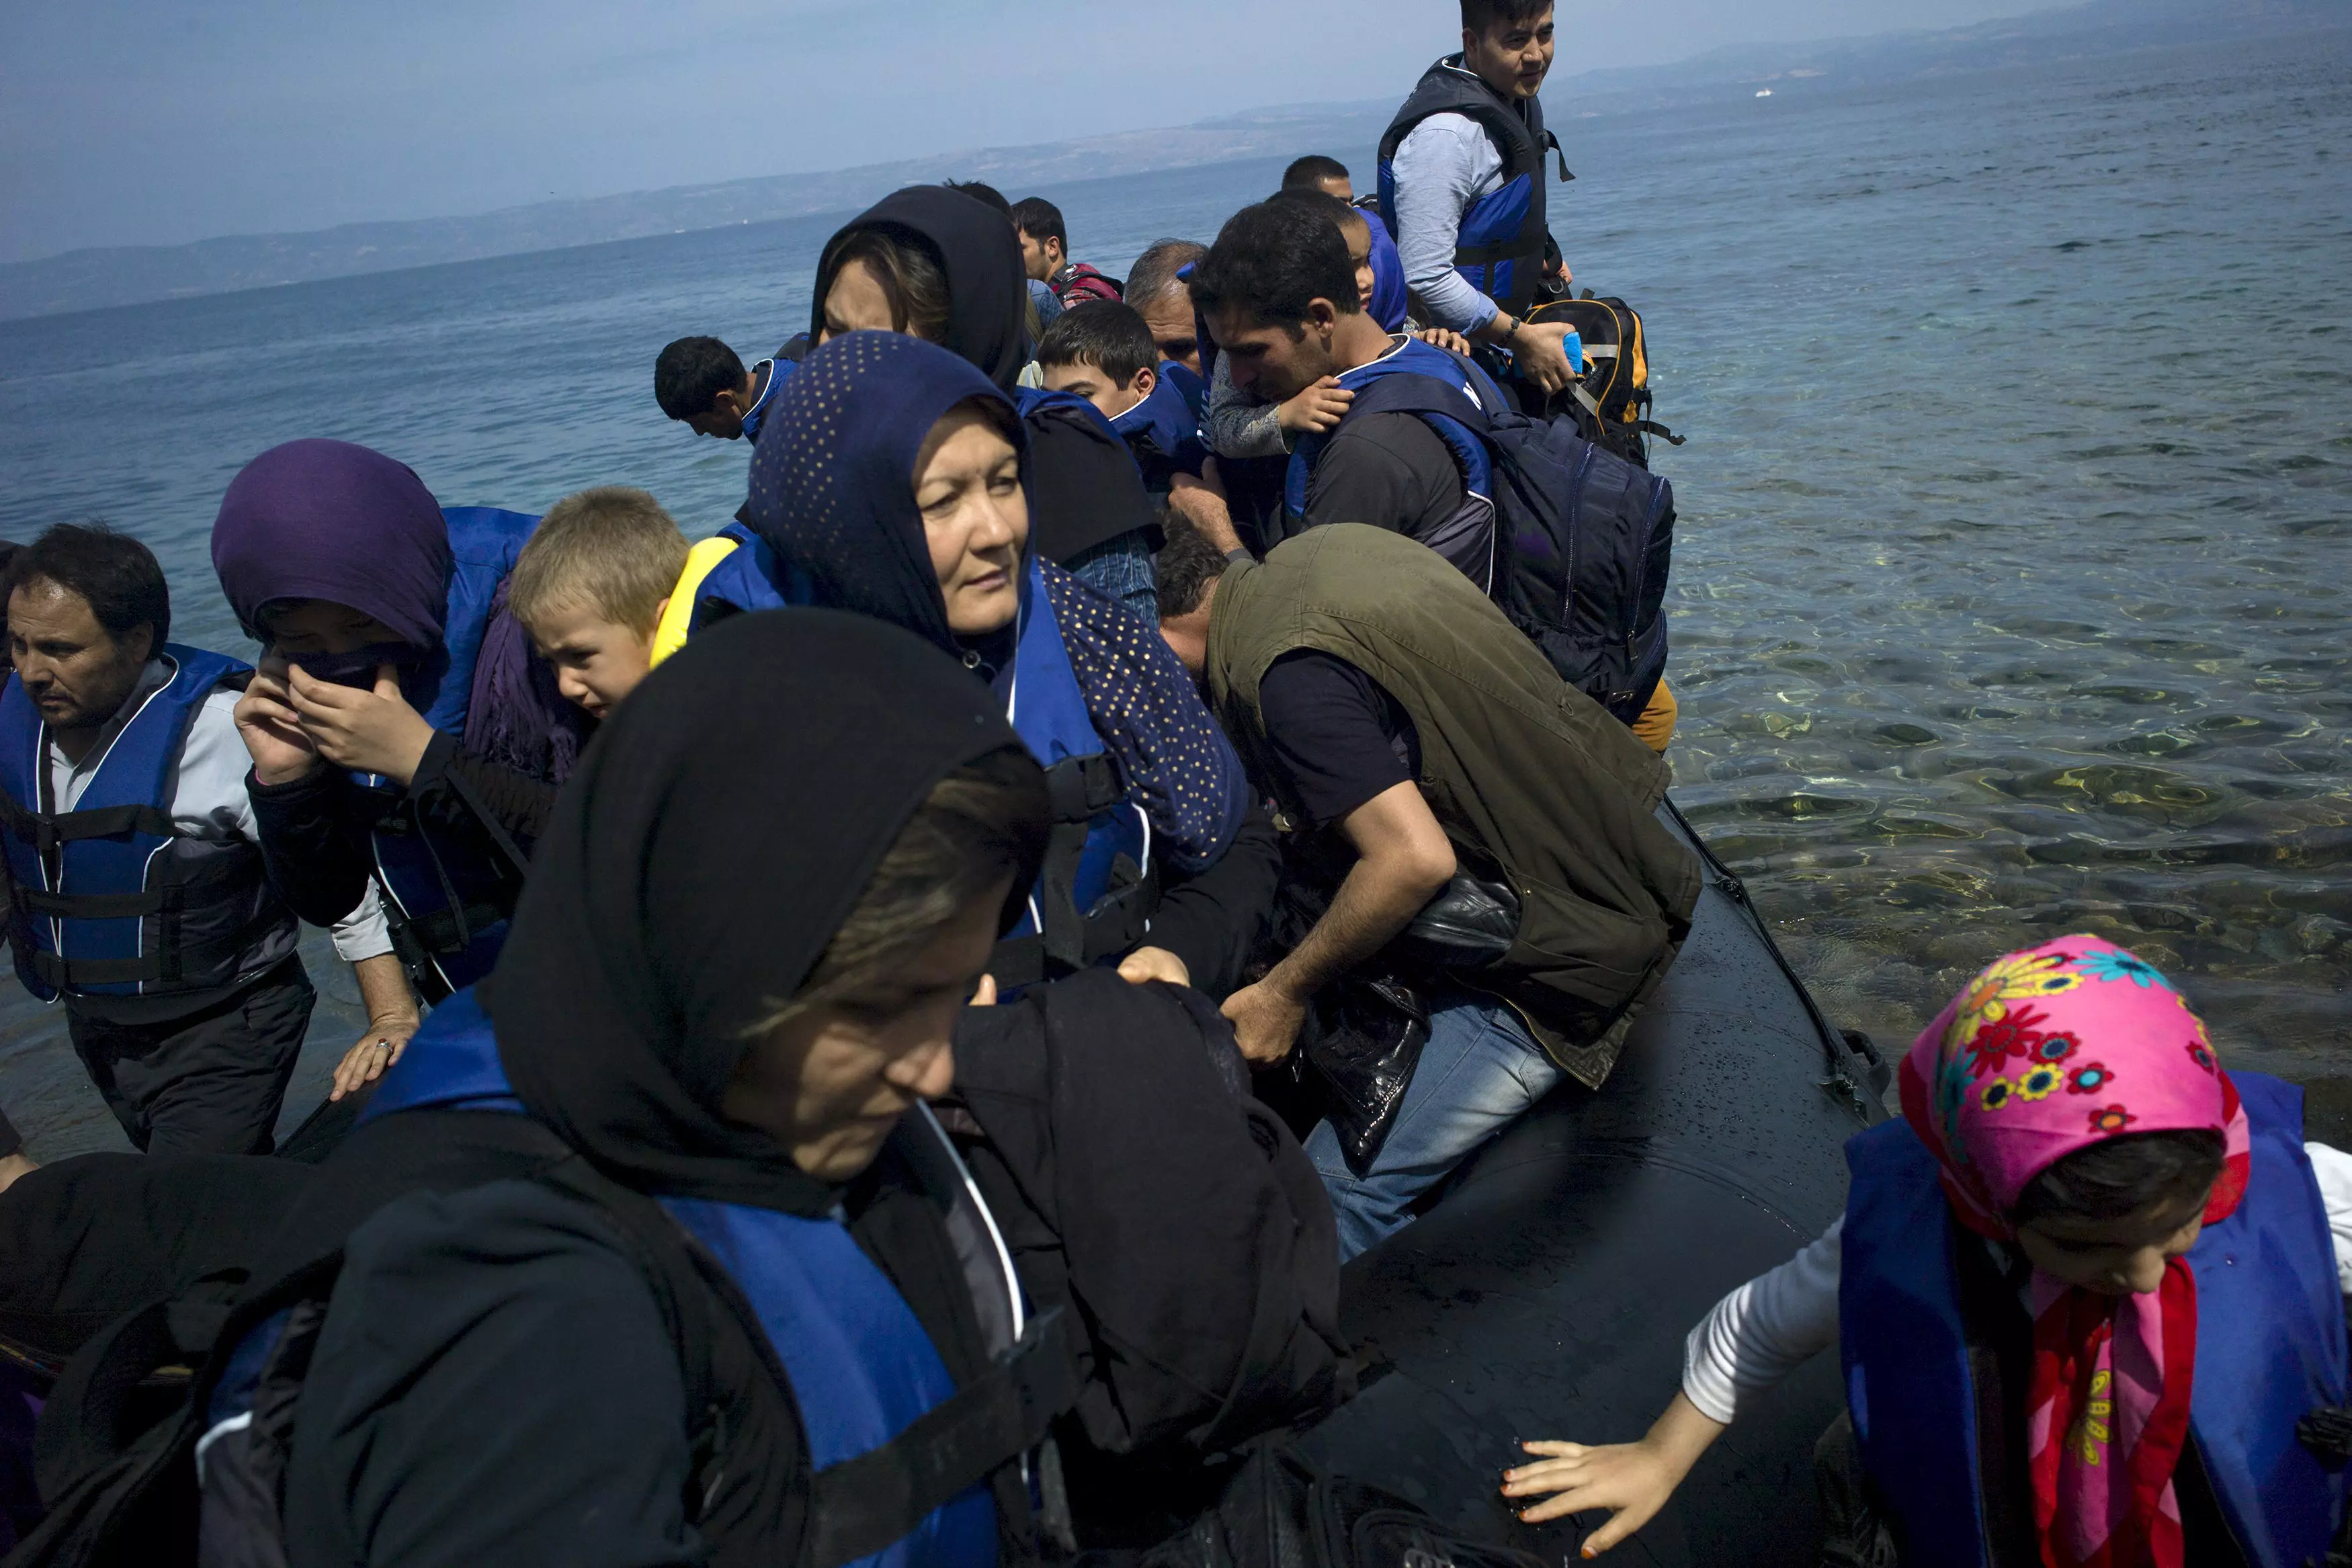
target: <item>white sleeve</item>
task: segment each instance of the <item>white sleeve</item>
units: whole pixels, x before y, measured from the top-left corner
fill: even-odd
[[[190,723],[170,779],[171,812],[180,832],[221,841],[239,838],[257,843],[257,824],[245,779],[252,766],[250,756],[234,721],[234,709],[242,694],[225,686],[209,694]]]
[[[1773,1386],[1806,1360],[1837,1343],[1843,1217],[1788,1262],[1741,1286],[1721,1300],[1686,1339],[1684,1391],[1694,1406],[1712,1419],[1727,1425],[1734,1421],[1740,1399]]]
[[[1465,279],[1454,267],[1464,216],[1501,171],[1501,158],[1490,137],[1465,115],[1439,113],[1423,120],[1402,141],[1391,162],[1399,252],[1410,289],[1427,305],[1433,325],[1464,333],[1478,331],[1498,312],[1495,302]]]
[[[2304,1147],[2315,1172],[2332,1238],[2341,1291],[2352,1296],[2352,1155],[2322,1144],[2306,1143]]]
[[[333,944],[339,958],[352,963],[387,954],[394,950],[376,883],[372,877],[365,887],[361,901],[352,911],[331,928]]]

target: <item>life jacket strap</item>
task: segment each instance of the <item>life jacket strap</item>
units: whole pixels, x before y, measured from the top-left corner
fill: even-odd
[[[19,957],[45,985],[57,991],[78,992],[100,985],[175,983],[233,963],[285,918],[278,909],[266,910],[230,936],[192,949],[180,942],[176,918],[184,908],[182,886],[172,886],[146,894],[95,896],[85,898],[39,896],[52,904],[79,906],[65,912],[69,918],[120,918],[160,913],[165,924],[156,950],[131,958],[86,959],[65,956],[37,946],[19,949]],[[93,914],[89,906],[128,904],[160,900],[152,909],[104,909]],[[19,889],[28,912],[36,912],[32,895]]]
[[[45,857],[65,843],[141,834],[167,838],[177,836],[172,817],[151,804],[126,805],[48,815],[27,810],[0,790],[0,822],[11,832],[30,842]]]
[[[1064,1308],[1055,1307],[1032,1320],[1018,1342],[984,1374],[919,1418],[887,1444],[818,1472],[814,1478],[807,1552],[808,1568],[835,1568],[877,1552],[904,1537],[914,1526],[1010,1459],[1044,1443],[1056,1416],[1076,1405],[1080,1390],[1075,1349],[1070,1342]]]

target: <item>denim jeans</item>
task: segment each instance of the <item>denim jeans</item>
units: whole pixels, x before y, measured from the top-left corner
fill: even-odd
[[[1351,1259],[1411,1223],[1411,1205],[1481,1145],[1496,1134],[1551,1090],[1563,1076],[1512,1009],[1497,1002],[1459,992],[1433,998],[1429,1038],[1386,1141],[1362,1177],[1350,1170],[1328,1123],[1315,1127],[1304,1149],[1321,1176],[1335,1208],[1342,1261]]]
[[[1156,632],[1158,625],[1155,561],[1145,533],[1139,530],[1114,537],[1076,555],[1066,566],[1070,574],[1114,602],[1139,616]]]

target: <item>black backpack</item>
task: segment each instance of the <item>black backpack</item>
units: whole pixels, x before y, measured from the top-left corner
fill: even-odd
[[[1675,509],[1671,484],[1580,434],[1576,421],[1565,416],[1533,418],[1507,411],[1490,413],[1460,391],[1430,375],[1391,373],[1358,392],[1348,417],[1387,412],[1443,415],[1479,435],[1492,461],[1496,554],[1492,596],[1509,619],[1535,643],[1559,674],[1629,726],[1642,716],[1664,674],[1669,647],[1664,601],[1672,559]]]
[[[322,1186],[244,1290],[216,1284],[130,1313],[83,1346],[58,1379],[37,1432],[37,1473],[48,1516],[5,1560],[5,1568],[100,1568],[197,1563],[199,1511],[205,1521],[204,1563],[226,1568],[285,1563],[281,1492],[296,1402],[342,1260],[341,1237],[401,1191],[446,1190],[507,1177],[544,1181],[604,1216],[646,1278],[677,1350],[695,1424],[685,1515],[713,1545],[712,1563],[832,1568],[882,1549],[973,1481],[992,1474],[1002,1517],[1029,1518],[1028,1489],[1004,1457],[1046,1446],[1052,1421],[1076,1402],[1076,1356],[1059,1312],[1044,1313],[995,1364],[885,1447],[812,1475],[762,1461],[795,1445],[777,1426],[799,1421],[772,1348],[731,1279],[651,1199],[603,1177],[544,1129],[524,1117],[456,1111],[410,1113],[355,1134],[356,1177]],[[208,1433],[211,1398],[238,1356],[268,1343],[246,1424]],[[1058,1489],[1046,1485],[1043,1522],[1050,1534],[1067,1531]],[[155,1411],[158,1392],[185,1390]]]
[[[1573,420],[1585,437],[1645,469],[1649,463],[1648,436],[1655,435],[1678,447],[1686,439],[1649,418],[1654,402],[1649,382],[1644,327],[1639,313],[1620,298],[1595,298],[1589,289],[1581,298],[1561,299],[1539,306],[1528,315],[1531,324],[1566,324],[1577,329],[1592,367],[1577,383],[1554,395],[1547,413]]]

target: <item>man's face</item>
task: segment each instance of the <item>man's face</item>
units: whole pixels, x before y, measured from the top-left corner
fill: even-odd
[[[1552,64],[1555,52],[1553,11],[1549,7],[1523,21],[1497,21],[1481,33],[1465,29],[1465,64],[1496,91],[1513,99],[1535,99]]]
[[[121,707],[136,684],[154,645],[152,628],[141,625],[116,639],[98,622],[86,598],[47,580],[36,579],[16,589],[8,599],[9,658],[45,724],[57,730],[88,729],[103,725]]]
[[[1095,365],[1081,362],[1043,368],[1044,390],[1068,392],[1093,403],[1107,418],[1115,419],[1135,408],[1152,393],[1158,380],[1150,369],[1140,371],[1126,383],[1118,383]]]
[[[1285,402],[1324,377],[1338,372],[1330,347],[1329,321],[1336,319],[1328,303],[1318,299],[1310,303],[1318,314],[1310,320],[1289,324],[1266,324],[1244,307],[1224,306],[1208,314],[1210,329],[1236,388],[1272,403]]]
[[[644,679],[651,666],[653,635],[605,619],[593,605],[557,605],[541,609],[527,626],[535,646],[555,673],[560,695],[598,720],[604,719]],[[656,624],[667,602],[656,610]]]
[[[1064,265],[1064,248],[1060,240],[1050,238],[1041,240],[1031,235],[1024,230],[1017,230],[1026,275],[1033,281],[1049,282]]]
[[[744,434],[743,415],[753,403],[752,379],[748,371],[740,388],[731,391],[723,390],[715,395],[712,408],[700,414],[690,416],[683,422],[698,434],[728,440],[740,439]]]
[[[1190,294],[1181,282],[1162,290],[1158,298],[1150,302],[1130,301],[1142,316],[1163,361],[1181,365],[1196,375],[1202,374],[1201,348],[1197,321]]]

